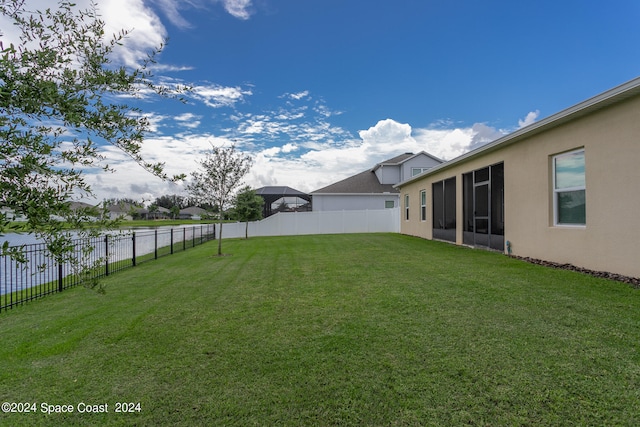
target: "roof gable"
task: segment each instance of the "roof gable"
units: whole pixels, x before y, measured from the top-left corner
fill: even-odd
[[[370,170],[367,170],[320,189],[313,192],[311,194],[357,194],[369,194],[392,193],[398,193],[399,191],[393,188],[392,184],[380,184],[374,172]]]
[[[434,160],[438,163],[443,163],[443,160],[432,155],[424,151],[420,151],[419,153],[405,153],[388,160],[381,162],[377,164],[373,167],[372,172],[384,166],[399,166],[417,157],[424,156]]]

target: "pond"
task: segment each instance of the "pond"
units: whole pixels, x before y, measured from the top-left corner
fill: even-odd
[[[204,236],[214,233],[214,224],[190,224],[181,226],[148,228],[139,228],[124,230],[111,231],[95,238],[75,240],[76,244],[76,257],[83,264],[111,264],[130,259],[129,267],[139,257],[155,253],[161,248],[174,246],[182,242],[182,248],[193,245]],[[23,234],[11,233],[0,237],[0,242],[8,241],[11,246],[23,246],[22,251],[28,263],[20,263],[7,256],[0,256],[0,295],[30,288],[45,283],[53,282],[72,274],[73,270],[71,265],[67,264],[59,266],[50,254],[43,243],[32,234]],[[87,247],[94,248],[88,256],[82,257]]]

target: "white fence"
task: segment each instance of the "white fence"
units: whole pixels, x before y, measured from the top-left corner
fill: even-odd
[[[257,222],[250,222],[248,230],[249,237],[261,236],[301,235],[318,234],[368,233],[375,232],[387,232],[400,233],[400,213],[399,208],[377,210],[357,210],[306,212],[279,213]],[[223,223],[222,238],[236,238],[245,236],[246,223]]]

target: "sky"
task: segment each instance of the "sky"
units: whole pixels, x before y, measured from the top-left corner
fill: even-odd
[[[362,171],[401,153],[425,151],[445,161],[640,76],[640,3],[636,0],[609,0],[605,2],[542,0],[531,2],[499,0],[95,0],[109,35],[123,28],[132,31],[123,46],[117,50],[112,63],[134,66],[153,48],[168,40],[152,69],[155,81],[169,86],[180,84],[192,87],[184,102],[156,97],[125,100],[128,104],[141,108],[154,125],[146,136],[142,153],[149,162],[165,162],[167,174],[191,174],[211,145],[234,145],[255,161],[244,182],[254,188],[276,185],[310,192]],[[126,197],[149,202],[162,195],[185,194],[184,183],[167,183],[149,174],[112,146],[100,147],[114,173],[86,170],[97,200]],[[51,7],[49,0],[26,0],[31,9]],[[0,20],[2,37],[11,39],[11,30]],[[79,7],[87,8],[90,0],[76,0]]]

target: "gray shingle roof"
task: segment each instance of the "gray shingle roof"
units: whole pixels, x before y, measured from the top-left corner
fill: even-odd
[[[199,207],[193,206],[192,206],[179,210],[180,214],[193,215],[202,215],[206,214],[206,210]]]
[[[393,193],[398,194],[399,190],[394,188],[393,184],[381,184],[376,176],[375,171],[382,166],[398,166],[412,158],[421,155],[425,155],[440,163],[443,161],[423,151],[416,154],[407,152],[376,164],[373,168],[312,192],[311,194],[372,194]]]
[[[255,190],[256,194],[264,196],[267,195],[276,195],[282,197],[295,197],[308,198],[308,194],[302,192],[293,188],[285,186],[266,186]]]
[[[409,158],[415,156],[414,153],[405,153],[392,158],[381,162],[376,165],[376,167],[382,165],[398,165],[400,164]]]
[[[311,194],[331,193],[335,194],[340,193],[357,193],[361,194],[378,193],[399,193],[399,190],[395,189],[391,184],[380,184],[380,183],[375,173],[370,170],[367,170],[315,191]]]

